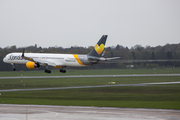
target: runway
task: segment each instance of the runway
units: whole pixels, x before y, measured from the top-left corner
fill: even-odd
[[[90,107],[70,106],[60,106],[40,105],[20,105],[4,104],[0,104],[0,119],[5,120],[179,120],[180,118],[180,110],[176,110],[158,109],[145,109],[139,108],[141,109],[135,108],[121,108],[101,107]]]
[[[82,88],[80,89],[85,88],[93,88],[108,87],[112,87],[127,86],[141,86],[152,85],[156,85],[161,84],[159,85],[166,84],[180,84],[180,81],[176,82],[163,82],[151,83],[147,83],[133,84],[120,84],[114,85],[116,84],[112,85],[105,85],[91,86],[84,86],[70,87],[61,87],[47,88],[42,88],[28,89],[14,89],[0,90],[0,92],[10,92],[25,91],[30,91],[45,90],[51,90],[66,89],[78,89]]]
[[[98,77],[136,77],[151,76],[180,76],[180,74],[134,74],[132,75],[77,75],[63,76],[24,76],[20,77],[22,76],[14,77],[0,77],[0,79],[19,79],[24,78],[22,79],[35,78],[80,78],[85,77],[83,78]]]
[[[39,105],[20,105],[4,104],[0,104],[0,119],[4,120],[57,120],[61,119],[66,120],[109,120],[113,119],[114,120],[180,120],[180,110],[155,109],[129,108],[120,108],[102,107],[98,107],[90,106],[92,107],[70,106],[61,106]],[[0,90],[0,92],[5,92],[26,91],[45,90],[66,89],[73,89],[88,88],[107,87],[128,86],[144,86],[151,85],[172,84],[180,84],[180,80],[176,82],[163,82],[151,83],[129,84],[120,84],[106,85],[90,86],[68,87],[45,88],[27,89],[18,89]],[[36,76],[30,78],[53,78],[84,77],[126,77],[153,76],[180,76],[180,74],[148,74],[144,75],[145,74],[141,75],[92,75],[94,76],[89,75],[85,76],[86,75],[80,76]],[[5,77],[8,79],[15,79],[12,77]],[[22,77],[18,77],[17,79],[21,78]],[[25,78],[29,78],[31,77],[27,77]]]

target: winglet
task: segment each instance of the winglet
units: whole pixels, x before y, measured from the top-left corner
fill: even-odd
[[[24,56],[25,49],[23,49],[21,57],[26,60],[33,61],[34,61],[33,58]]]
[[[23,48],[22,55],[21,57],[23,58],[24,56],[25,48],[24,50]]]

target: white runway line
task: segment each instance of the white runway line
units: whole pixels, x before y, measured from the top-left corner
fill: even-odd
[[[179,84],[180,82],[180,81],[178,82],[165,82],[153,83],[141,83],[144,84],[148,84],[146,85],[151,84]]]
[[[66,89],[73,89],[88,88],[93,88],[108,87],[112,87],[127,86],[140,86],[153,85],[162,84],[160,85],[165,84],[179,84],[180,82],[180,81],[176,81],[178,82],[165,82],[151,83],[146,83],[132,84],[125,84],[111,85],[105,85],[91,86],[85,86],[71,87],[63,87],[49,88],[42,88],[28,89],[14,89],[0,90],[0,92],[9,92],[24,91],[29,91],[44,90],[51,90]]]

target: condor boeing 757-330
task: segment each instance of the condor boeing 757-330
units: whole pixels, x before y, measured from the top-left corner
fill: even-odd
[[[6,63],[11,63],[13,67],[13,70],[16,70],[14,65],[17,64],[26,64],[26,67],[30,69],[32,69],[39,68],[41,65],[46,67],[45,73],[51,73],[51,70],[48,69],[48,66],[52,66],[56,68],[60,68],[60,72],[65,73],[66,73],[66,70],[63,69],[64,67],[69,66],[74,66],[78,67],[83,66],[87,66],[96,64],[104,62],[109,60],[116,59],[120,58],[121,57],[106,58],[102,57],[105,50],[106,49],[104,49],[107,37],[107,35],[103,35],[98,42],[94,47],[89,54],[85,55],[77,54],[59,54],[41,53],[24,53],[24,49],[22,53],[11,53],[7,54],[3,60]]]

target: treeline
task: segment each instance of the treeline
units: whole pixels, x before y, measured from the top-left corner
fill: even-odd
[[[113,46],[111,47],[107,47],[105,53],[104,57],[122,57],[118,60],[109,62],[96,65],[92,67],[78,68],[81,69],[90,69],[111,68],[119,68],[119,69],[123,68],[127,68],[127,66],[132,66],[133,64],[133,68],[155,68],[162,67],[160,68],[167,67],[172,67],[170,68],[180,67],[180,62],[178,61],[173,61],[176,60],[180,60],[180,43],[178,44],[167,44],[164,46],[151,47],[149,46],[144,47],[140,45],[137,45],[129,49],[128,47],[124,47],[120,45]],[[93,48],[93,46],[87,47],[89,48],[83,47],[73,46],[69,48],[55,47],[43,48],[39,47],[38,48],[36,44],[35,46],[30,46],[25,48],[25,52],[27,53],[31,52],[40,53],[47,53],[76,54],[88,54]],[[12,47],[0,48],[0,71],[10,71],[12,70],[12,66],[3,62],[3,58],[9,53],[14,52],[22,52],[22,48],[18,48],[15,46],[10,46]],[[24,66],[26,65],[17,65],[16,68],[18,70],[29,70]],[[76,68],[71,67],[67,67],[67,69],[78,69],[75,67]],[[170,60],[168,61],[157,61],[159,60]],[[142,62],[143,61],[137,62],[137,60],[138,60],[145,60]],[[42,66],[40,69],[44,69]],[[148,61],[153,60],[153,62]],[[131,61],[132,62],[127,62],[127,61]]]

